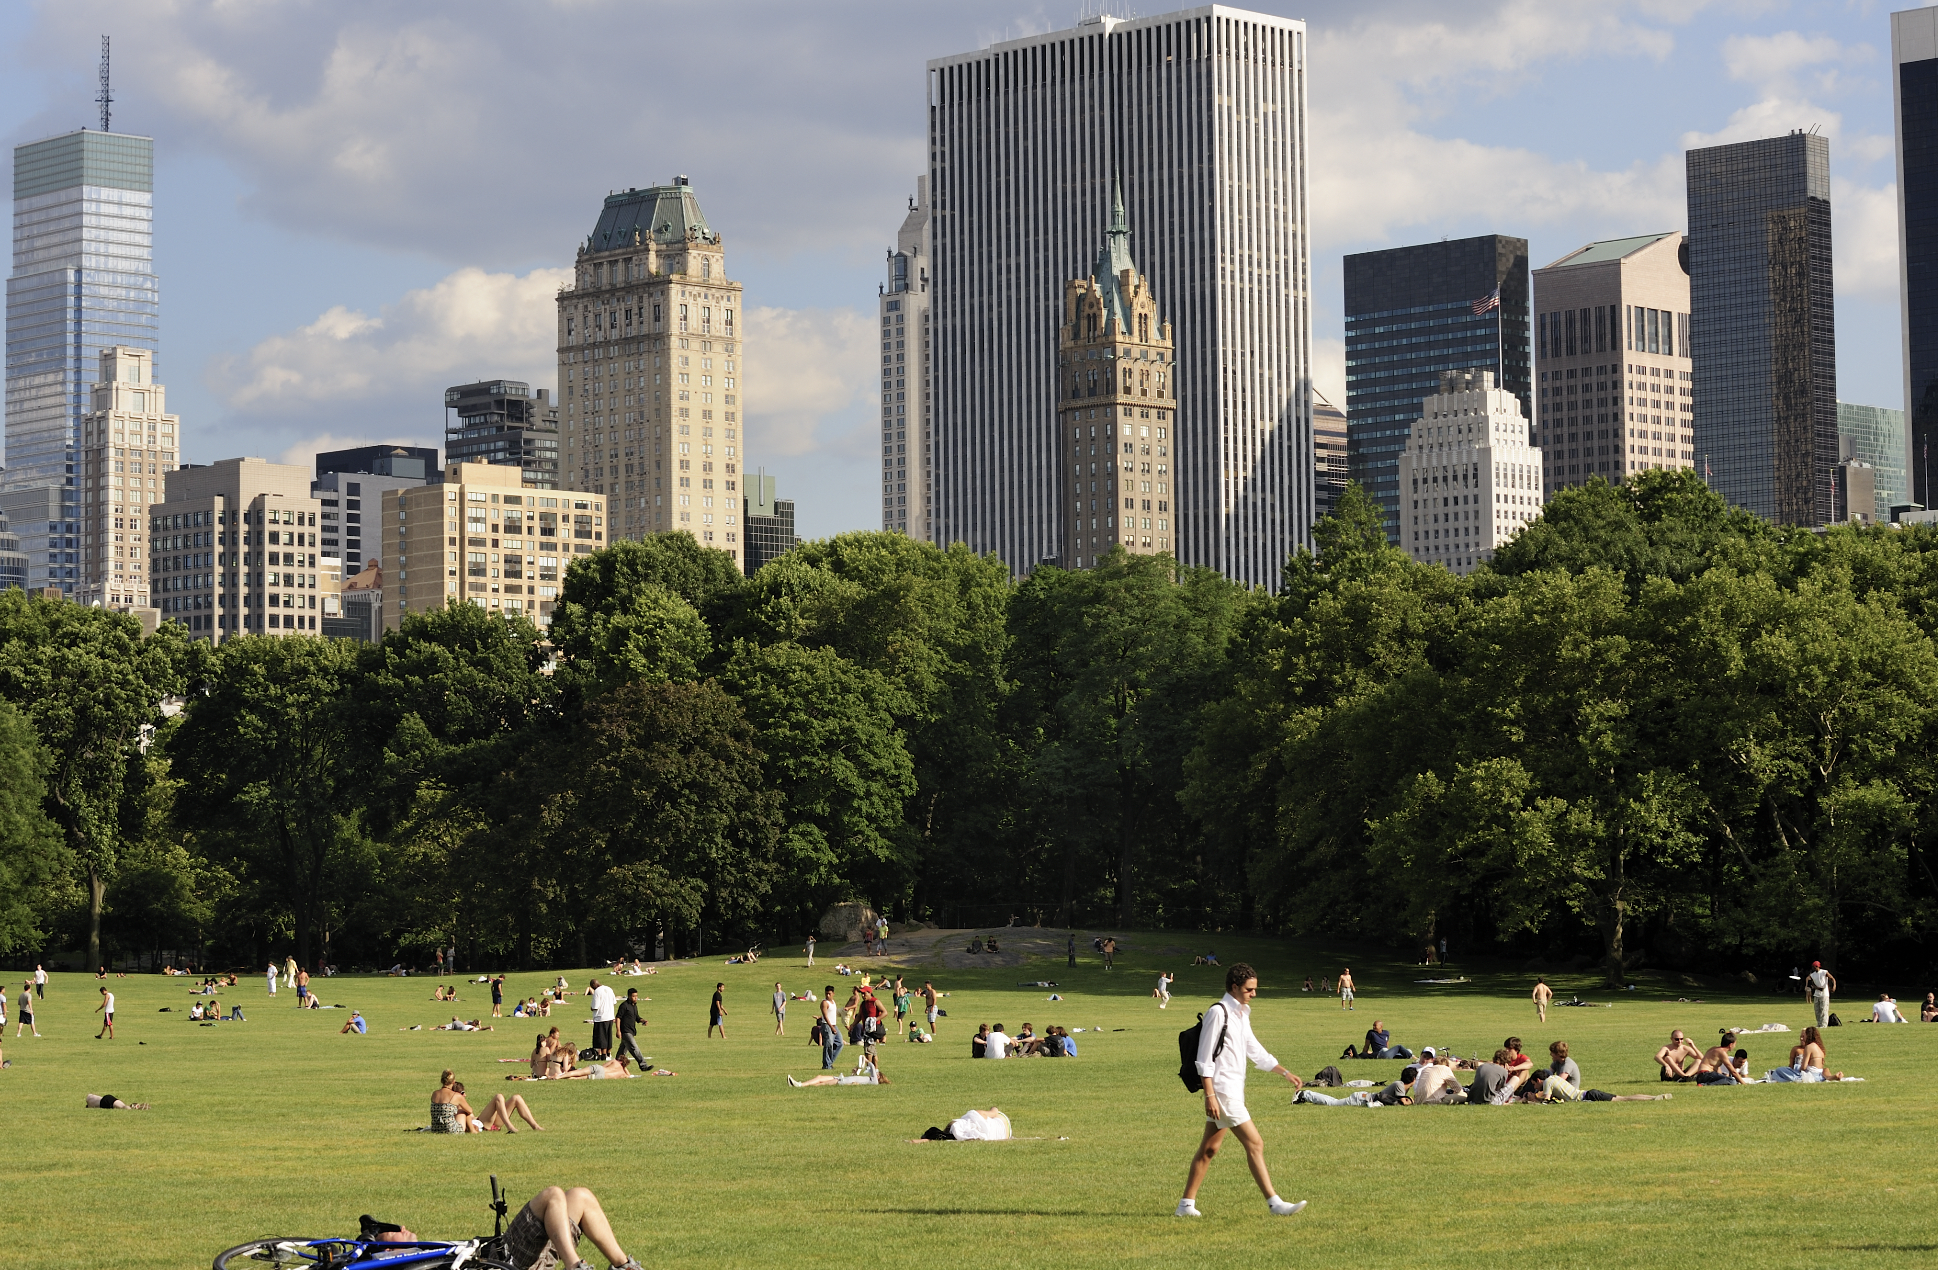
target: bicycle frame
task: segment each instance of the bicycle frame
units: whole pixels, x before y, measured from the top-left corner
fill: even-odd
[[[483,1241],[477,1239],[458,1242],[435,1241],[383,1242],[357,1239],[330,1238],[311,1240],[288,1240],[275,1245],[275,1264],[294,1267],[351,1267],[381,1265],[386,1268],[411,1266],[437,1262],[457,1270],[478,1253]]]

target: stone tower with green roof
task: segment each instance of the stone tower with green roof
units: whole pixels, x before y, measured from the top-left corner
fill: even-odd
[[[727,278],[721,235],[707,221],[688,178],[678,175],[670,185],[622,191],[606,197],[595,230],[579,245],[573,283],[558,293],[557,330],[561,408],[560,488],[607,495],[611,537],[636,537],[671,530],[690,532],[704,545],[727,552],[745,565],[740,485],[745,463],[741,405],[742,349],[741,285]]]
[[[1058,447],[1069,465],[1062,481],[1064,562],[1070,567],[1091,567],[1115,545],[1144,554],[1175,552],[1176,494],[1176,354],[1171,324],[1162,320],[1148,282],[1132,261],[1128,220],[1120,190],[1114,196],[1111,218],[1090,276],[1067,281],[1059,330]]]

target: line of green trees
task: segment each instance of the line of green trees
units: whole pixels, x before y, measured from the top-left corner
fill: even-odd
[[[0,953],[86,946],[88,959],[166,951],[239,965],[276,951],[353,965],[411,961],[454,939],[474,964],[546,965],[797,938],[831,902],[860,898],[900,918],[1329,933],[1408,947],[1436,940],[1602,964],[1613,981],[1640,963],[1782,970],[1804,956],[1901,975],[1929,968],[1938,884],[1931,858],[1938,765],[1938,533],[1889,529],[1783,530],[1730,508],[1688,473],[1560,492],[1535,523],[1468,578],[1414,562],[1385,542],[1377,509],[1354,488],[1271,594],[1162,558],[1116,554],[1089,571],[1040,567],[1018,583],[999,560],[868,532],[806,544],[744,579],[728,557],[675,534],[616,544],[572,567],[549,635],[465,604],[411,618],[377,645],[301,638],[192,643],[172,626],[144,640],[130,617],[12,592],[0,596]]]

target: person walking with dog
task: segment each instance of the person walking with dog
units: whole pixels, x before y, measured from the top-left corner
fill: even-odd
[[[1306,1201],[1282,1201],[1273,1185],[1265,1162],[1263,1141],[1244,1103],[1247,1060],[1261,1070],[1281,1075],[1297,1089],[1302,1089],[1303,1080],[1276,1060],[1256,1039],[1251,1028],[1251,1005],[1257,993],[1257,973],[1242,961],[1228,968],[1226,994],[1203,1015],[1194,1068],[1204,1095],[1205,1126],[1201,1143],[1190,1164],[1183,1196],[1176,1207],[1176,1216],[1202,1216],[1195,1203],[1198,1191],[1227,1132],[1236,1136],[1245,1151],[1249,1168],[1273,1215],[1294,1216],[1306,1207]]]

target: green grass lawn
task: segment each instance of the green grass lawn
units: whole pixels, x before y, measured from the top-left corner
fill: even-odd
[[[348,1011],[296,1012],[289,990],[271,1001],[257,976],[228,991],[251,1021],[205,1029],[187,1021],[188,983],[151,976],[117,980],[119,1039],[98,1041],[93,978],[56,975],[40,1014],[43,1039],[13,1039],[19,975],[8,987],[0,1266],[206,1267],[215,1251],[256,1236],[351,1233],[365,1211],[442,1239],[488,1231],[487,1174],[498,1173],[520,1200],[547,1183],[591,1185],[603,1199],[627,1248],[646,1265],[866,1264],[1096,1266],[1272,1265],[1381,1266],[1891,1266],[1938,1261],[1932,1154],[1938,1107],[1929,1090],[1938,1026],[1853,1026],[1827,1032],[1832,1065],[1867,1078],[1864,1084],[1705,1089],[1677,1085],[1673,1102],[1553,1107],[1338,1109],[1294,1106],[1282,1081],[1253,1072],[1248,1098],[1282,1195],[1312,1202],[1297,1219],[1269,1218],[1234,1144],[1214,1166],[1194,1222],[1170,1216],[1201,1125],[1199,1101],[1176,1081],[1176,1033],[1222,990],[1222,974],[1158,952],[1205,936],[1136,934],[1107,975],[1093,956],[971,971],[917,970],[950,994],[937,1045],[887,1044],[888,1087],[788,1089],[782,1077],[818,1069],[801,1003],[780,1040],[765,1007],[776,977],[792,989],[849,984],[791,952],[745,968],[710,959],[627,981],[651,997],[644,1049],[679,1076],[619,1082],[506,1083],[496,1058],[526,1053],[536,1027],[508,1019],[484,1035],[398,1031],[447,1019],[427,980],[337,979],[320,987],[324,1001],[363,1009],[371,1035],[337,1036]],[[1614,1008],[1552,1010],[1544,1027],[1526,998],[1532,977],[1491,965],[1455,965],[1474,982],[1447,989],[1414,985],[1426,972],[1367,951],[1217,936],[1220,954],[1261,968],[1256,1033],[1282,1061],[1308,1077],[1380,1017],[1402,1043],[1489,1052],[1511,1033],[1539,1056],[1551,1039],[1568,1039],[1590,1085],[1619,1093],[1660,1091],[1649,1057],[1675,1025],[1706,1042],[1720,1027],[1787,1022],[1792,1034],[1747,1038],[1755,1069],[1779,1065],[1808,1016],[1801,998],[1743,995],[1644,977],[1641,992],[1606,994],[1588,976],[1550,981]],[[548,1132],[452,1137],[413,1133],[444,1066],[455,1068],[478,1104],[500,1090],[525,1093]],[[972,1062],[967,1041],[979,1022],[1084,1027],[1077,1061]],[[909,1144],[928,1126],[993,1103],[1010,1113],[1021,1141],[1004,1144]],[[1300,979],[1352,963],[1362,991],[1356,1013],[1299,991]],[[728,982],[730,1040],[704,1040],[707,998],[716,979]],[[88,1091],[154,1103],[147,1113],[84,1111]],[[1149,996],[1159,966],[1177,968],[1176,1004],[1161,1014]],[[467,1017],[489,1011],[486,989],[470,984],[458,1009]],[[512,995],[535,994],[550,975],[512,975]],[[551,1019],[584,1042],[581,1009]],[[1348,1075],[1397,1075],[1400,1063],[1364,1063]],[[1058,979],[1063,1003],[1018,979]]]

